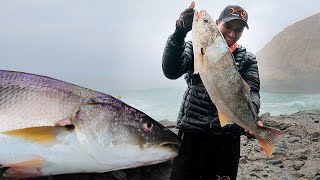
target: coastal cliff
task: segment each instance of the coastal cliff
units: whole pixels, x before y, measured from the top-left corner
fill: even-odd
[[[256,53],[259,69],[261,84],[261,89],[268,92],[283,93],[320,93],[320,81],[319,77],[320,73],[320,50],[319,52],[320,44],[320,38],[319,34],[320,28],[320,12],[295,23],[287,27],[281,32],[272,38],[272,40],[265,45],[258,53]]]

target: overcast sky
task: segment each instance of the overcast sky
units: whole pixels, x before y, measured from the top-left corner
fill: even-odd
[[[192,2],[188,0],[160,0],[156,1],[144,0],[85,1],[79,0],[0,0],[0,69],[22,71],[49,76],[98,90],[122,87],[130,88],[151,87],[169,87],[184,84],[183,77],[176,81],[169,80],[164,77],[161,67],[161,60],[164,46],[169,35],[173,34],[175,27],[175,22],[181,12]],[[219,1],[207,0],[196,0],[196,9],[206,9],[213,18],[217,18],[224,7],[230,4],[238,4],[247,10],[249,17],[248,23],[251,29],[244,31],[239,43],[245,46],[251,52],[256,53],[277,34],[286,27],[300,20],[320,12],[320,0],[270,0],[266,1],[242,0],[223,0]],[[188,34],[187,39],[192,38]]]

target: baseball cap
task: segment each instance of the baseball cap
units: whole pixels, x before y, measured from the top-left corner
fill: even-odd
[[[229,22],[229,21],[237,19],[242,20],[245,24],[247,29],[249,29],[249,27],[247,23],[248,19],[248,13],[241,7],[237,5],[229,5],[222,11],[219,17],[219,20],[221,20],[225,22]]]

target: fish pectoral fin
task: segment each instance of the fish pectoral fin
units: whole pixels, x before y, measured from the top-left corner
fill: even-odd
[[[193,74],[198,74],[199,72],[198,67],[196,66],[198,66],[196,58],[194,60],[194,70]]]
[[[47,126],[33,127],[21,129],[12,130],[10,131],[0,132],[2,134],[27,140],[32,142],[41,143],[39,144],[45,143],[49,143],[56,142],[56,136],[61,133],[63,133],[69,131],[73,128],[69,126],[60,127],[56,126]]]
[[[205,49],[201,48],[200,64],[200,67],[202,72],[206,72],[206,66],[204,62],[204,59]]]
[[[200,51],[197,55],[196,53],[196,58],[194,58],[194,74],[198,74],[201,70],[203,73],[204,69],[204,65],[203,61],[204,63],[203,59],[204,51],[205,51],[202,47]]]
[[[269,158],[271,155],[274,149],[274,145],[284,136],[284,132],[283,132],[279,130],[268,127],[263,127],[263,128],[266,132],[263,138],[258,136],[257,138],[263,149]]]
[[[4,177],[15,178],[33,178],[42,176],[42,173],[38,171],[40,170],[36,168],[8,168],[3,174]]]
[[[218,115],[221,127],[225,126],[227,124],[231,124],[232,122],[230,118],[224,114],[220,112],[218,112]]]
[[[25,161],[14,163],[4,165],[0,166],[2,168],[6,167],[11,168],[38,168],[42,166],[46,161],[43,159],[39,157],[40,158],[34,159],[30,159],[32,160]]]
[[[38,177],[42,175],[40,171],[38,170],[47,162],[43,159],[39,158],[40,159],[32,159],[32,160],[15,163],[5,165],[1,166],[0,167],[6,169],[4,173],[3,174],[4,177],[17,178],[29,178]]]
[[[199,65],[199,61],[198,58],[194,58],[194,70],[193,74],[199,74],[199,70],[198,66],[199,66],[198,63]]]

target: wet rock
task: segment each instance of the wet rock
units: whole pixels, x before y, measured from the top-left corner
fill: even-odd
[[[298,158],[301,160],[307,160],[309,158],[305,155],[303,155]]]
[[[316,154],[314,154],[313,157],[316,158],[320,158],[320,153]],[[320,149],[317,151],[320,152]]]
[[[311,180],[309,178],[305,177],[301,177],[297,180]]]
[[[248,160],[253,161],[259,161],[263,159],[264,159],[266,158],[262,156],[264,155],[258,154],[253,154],[253,155],[248,157]]]
[[[301,125],[293,125],[286,129],[286,131],[289,135],[299,137],[305,137],[307,133],[307,132],[303,126]]]
[[[317,174],[318,173],[313,170],[316,170],[312,167],[309,167],[301,169],[298,171],[300,174],[303,174],[303,176],[309,178],[310,179],[316,176]]]
[[[280,160],[269,160],[265,162],[268,164],[277,165],[279,164],[282,164],[282,161]]]
[[[261,152],[263,150],[261,146],[257,146],[253,148],[255,149],[254,150],[257,152]]]
[[[258,176],[260,175],[254,172],[253,172],[251,173],[250,174],[251,177],[256,177],[260,179],[262,177]]]
[[[266,171],[271,173],[280,174],[282,171],[282,169],[278,167],[274,166],[270,166],[272,167],[268,167],[266,170]]]
[[[294,174],[293,172],[293,177],[298,178],[303,177],[303,174],[296,172]]]
[[[290,137],[289,139],[288,137],[288,142],[291,143],[295,143],[300,141],[302,139],[298,137]]]
[[[253,168],[252,171],[255,172],[259,172],[263,171],[263,168],[259,166],[257,166]]]
[[[246,157],[241,157],[239,160],[240,165],[241,164],[243,164],[247,163]]]
[[[318,132],[314,132],[310,134],[310,137],[311,141],[315,141],[315,142],[319,141],[320,137],[320,132],[316,131]]]
[[[269,117],[270,117],[270,113],[268,112],[265,113],[261,115],[260,116],[261,120],[262,119]]]
[[[246,146],[241,146],[241,155],[243,156],[247,155],[246,163],[239,165],[238,177],[245,177],[248,179],[258,179],[255,174],[259,176],[262,179],[274,180],[283,179],[313,179],[318,176],[320,176],[320,170],[318,169],[320,160],[320,123],[314,123],[314,121],[320,119],[320,110],[313,110],[309,111],[303,111],[289,115],[273,116],[264,116],[264,121],[266,125],[279,129],[282,129],[285,133],[284,138],[275,145],[275,150],[271,157],[271,158],[266,157],[264,151],[260,149],[260,144],[256,141],[247,141],[245,137],[240,140],[245,142]],[[254,176],[249,176],[253,173]]]
[[[300,170],[302,166],[304,166],[305,163],[301,161],[296,161],[298,162],[294,162],[293,167],[295,170]]]
[[[115,171],[111,173],[115,178],[121,180],[122,179],[126,179],[127,178],[126,174],[122,171]]]
[[[317,174],[314,178],[314,180],[320,180],[320,173],[318,176]]]

